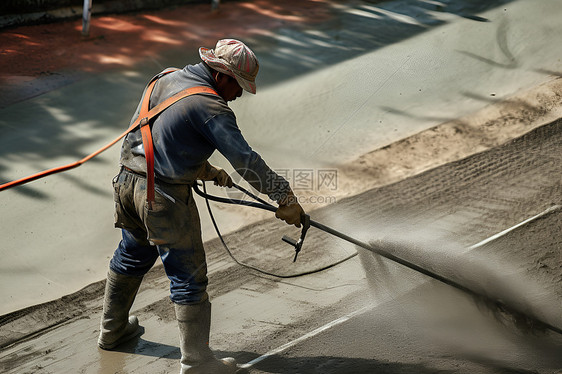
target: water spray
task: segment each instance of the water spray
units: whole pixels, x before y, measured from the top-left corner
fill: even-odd
[[[478,306],[482,306],[491,311],[497,320],[511,320],[517,328],[523,331],[543,332],[549,330],[562,335],[562,329],[527,313],[514,306],[506,304],[503,300],[486,295],[460,283],[393,254],[387,248],[393,246],[383,241],[366,243],[311,219],[307,213],[301,217],[301,234],[298,241],[284,235],[282,240],[295,248],[295,255],[292,262],[297,261],[297,256],[302,249],[306,235],[310,227],[314,227],[329,234],[351,243],[362,249],[366,250],[409,268],[457,289],[471,296]],[[232,199],[208,194],[203,183],[204,192],[200,189],[198,184],[193,185],[195,192],[206,200],[210,212],[208,201],[248,206],[275,212],[277,208],[240,186],[233,183],[233,187],[255,201]],[[226,247],[225,243],[212,217],[218,236]],[[542,213],[541,216],[551,211],[560,206],[555,206]]]

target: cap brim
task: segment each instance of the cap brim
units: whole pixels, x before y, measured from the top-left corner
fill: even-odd
[[[237,81],[241,88],[250,93],[255,94],[256,94],[256,87],[255,83],[244,79],[233,73],[234,77]]]

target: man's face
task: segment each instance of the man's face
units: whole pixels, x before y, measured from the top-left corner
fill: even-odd
[[[232,101],[241,96],[242,96],[243,90],[235,79],[225,74],[218,74],[217,85],[218,92],[225,101]]]

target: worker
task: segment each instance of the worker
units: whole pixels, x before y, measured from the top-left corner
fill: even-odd
[[[216,359],[208,344],[211,318],[211,305],[207,291],[207,268],[198,212],[192,194],[191,186],[198,180],[213,181],[219,186],[232,187],[232,179],[225,170],[210,164],[207,160],[216,149],[224,156],[237,172],[255,188],[279,204],[275,216],[291,225],[299,226],[304,212],[286,180],[270,169],[258,153],[249,146],[238,127],[235,116],[227,103],[241,96],[244,90],[255,95],[256,89],[255,79],[259,68],[257,57],[243,42],[232,39],[218,40],[214,50],[201,47],[198,52],[203,61],[161,76],[156,82],[149,99],[150,109],[185,88],[200,86],[211,88],[218,94],[200,93],[185,98],[168,107],[153,121],[152,132],[154,153],[155,197],[151,205],[147,201],[147,166],[140,128],[131,132],[123,140],[120,161],[121,169],[113,181],[115,205],[115,226],[122,229],[122,238],[110,261],[98,344],[101,349],[110,350],[138,335],[140,331],[137,317],[128,315],[143,277],[160,257],[170,282],[170,297],[174,305],[180,333],[181,373],[234,373],[238,369],[234,358]],[[131,122],[136,120],[141,110],[142,99]]]

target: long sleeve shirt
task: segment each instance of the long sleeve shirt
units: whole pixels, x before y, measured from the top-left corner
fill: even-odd
[[[277,201],[290,191],[289,183],[282,177],[272,171],[259,154],[250,147],[238,127],[234,113],[220,96],[209,94],[196,94],[183,99],[175,103],[162,112],[154,121],[152,128],[155,164],[155,178],[166,183],[177,184],[192,184],[212,153],[217,150],[228,160],[237,172],[257,190],[268,195],[271,199]],[[202,62],[165,75],[158,80],[150,97],[149,109],[173,95],[187,88],[198,86],[214,87],[215,82],[208,67]],[[140,128],[126,135],[122,146],[120,164],[140,174],[146,174],[146,163]],[[140,103],[131,121],[132,124],[140,114]]]

